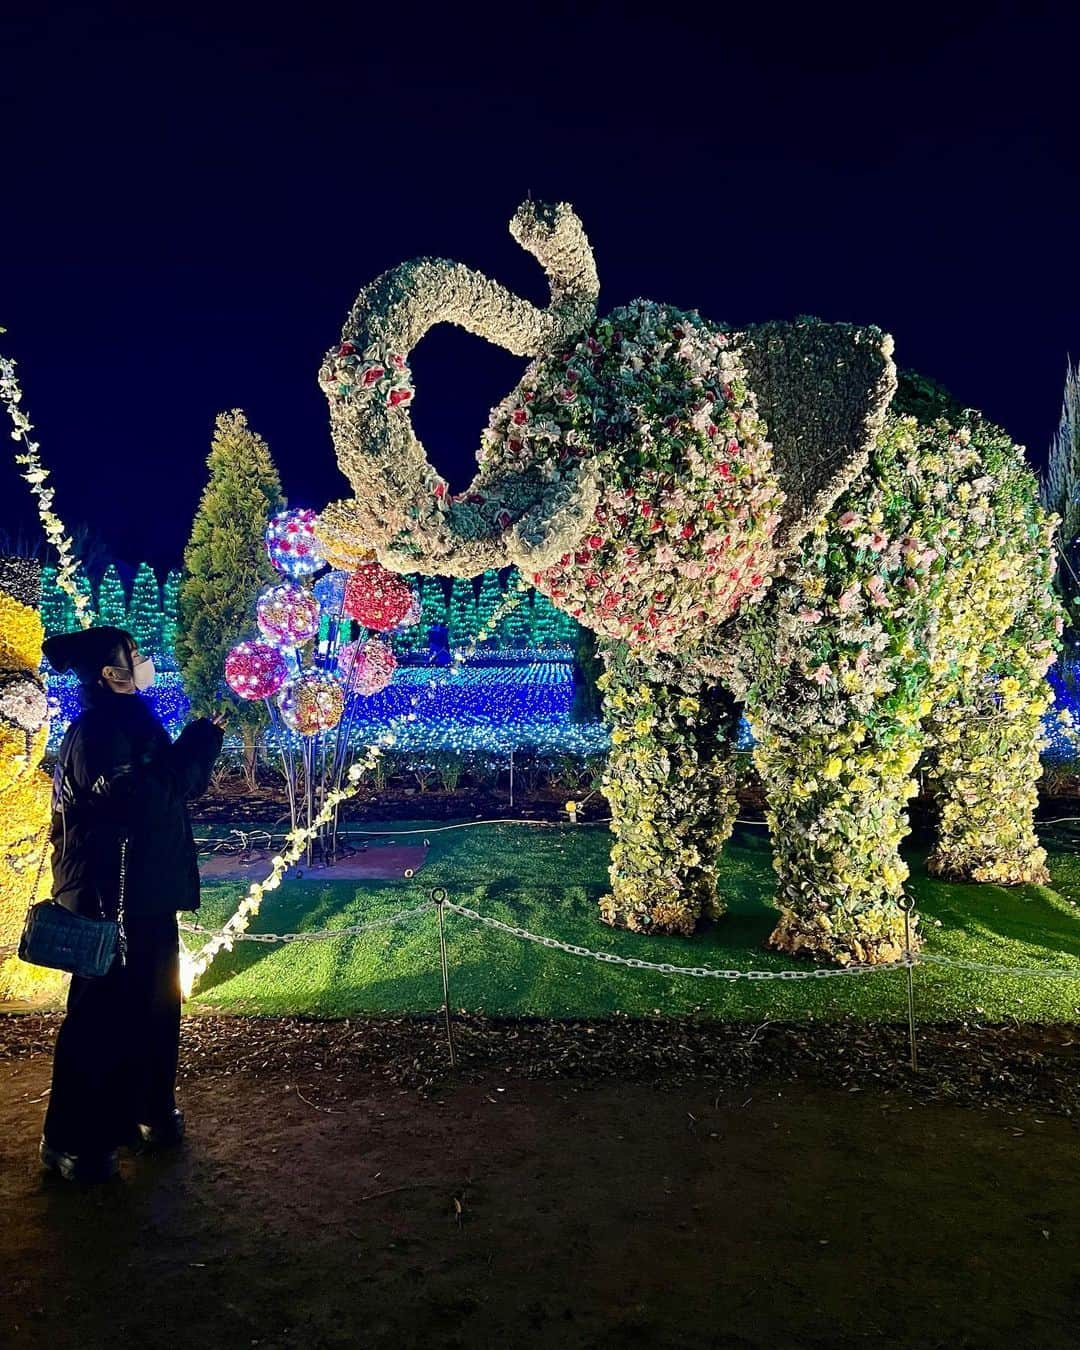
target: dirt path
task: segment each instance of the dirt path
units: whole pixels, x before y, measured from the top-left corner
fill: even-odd
[[[33,1157],[50,1067],[40,1020],[27,1019],[24,1052],[0,1063],[0,1329],[10,1350],[87,1350],[92,1347],[489,1347],[851,1347],[872,1344],[937,1347],[1073,1347],[1080,1306],[1080,1134],[1073,1122],[1026,1105],[1009,1111],[924,1102],[880,1088],[855,1092],[772,1074],[744,1084],[691,1078],[679,1085],[527,1079],[490,1064],[420,1093],[328,1055],[318,1036],[276,1054],[274,1023],[232,1023],[236,1057],[190,1047],[182,1097],[191,1123],[190,1145],[180,1155],[123,1162],[123,1182],[86,1193],[40,1177]]]

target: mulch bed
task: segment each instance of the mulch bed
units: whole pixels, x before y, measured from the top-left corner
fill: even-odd
[[[340,1085],[358,1075],[425,1093],[454,1081],[475,1082],[496,1072],[523,1079],[636,1082],[662,1088],[701,1082],[718,1085],[749,1084],[761,1079],[803,1080],[853,1092],[897,1093],[918,1100],[1015,1111],[1028,1109],[1080,1120],[1080,1026],[934,1024],[918,1030],[919,1071],[911,1071],[907,1027],[854,1022],[822,1023],[705,1024],[681,1020],[566,1021],[462,1016],[453,1020],[458,1067],[450,1067],[443,1021],[439,1018],[412,1017],[330,1020],[299,1018],[243,1018],[197,1014],[183,1019],[180,1081],[206,1074],[293,1075],[319,1084],[321,1103],[333,1104]],[[60,1015],[0,1014],[0,1059],[21,1059],[50,1054]]]

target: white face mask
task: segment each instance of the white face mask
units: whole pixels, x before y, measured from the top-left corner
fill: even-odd
[[[133,667],[133,678],[136,689],[141,690],[149,689],[155,683],[155,665],[152,657],[145,657]]]
[[[121,667],[106,667],[103,673],[114,681],[121,683],[132,683],[135,689],[140,691],[150,688],[155,683],[155,665],[152,657],[144,657],[129,670]]]

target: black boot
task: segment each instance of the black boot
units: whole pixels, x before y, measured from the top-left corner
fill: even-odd
[[[170,1115],[163,1120],[149,1124],[140,1123],[136,1126],[137,1136],[135,1147],[142,1152],[155,1151],[179,1146],[183,1141],[185,1134],[185,1118],[180,1108],[174,1108]]]
[[[116,1151],[93,1154],[71,1154],[52,1148],[43,1137],[40,1143],[39,1154],[42,1165],[46,1170],[59,1176],[67,1181],[75,1181],[93,1184],[110,1181],[118,1175],[118,1157]]]

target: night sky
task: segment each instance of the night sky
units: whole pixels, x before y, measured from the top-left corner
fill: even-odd
[[[605,311],[641,294],[733,324],[804,314],[878,324],[895,334],[898,362],[930,375],[1004,425],[1041,462],[1058,417],[1066,356],[1080,354],[1080,48],[1063,4],[980,5],[978,18],[953,5],[801,6],[790,18],[777,6],[586,4],[438,6],[300,4],[275,18],[266,7],[175,5],[176,18],[146,17],[163,6],[5,1],[0,11],[3,188],[0,205],[0,341],[17,362],[66,524],[90,523],[118,561],[177,565],[201,489],[214,414],[239,406],[269,442],[291,504],[319,506],[348,489],[335,464],[316,372],[358,289],[379,272],[420,253],[458,258],[544,303],[540,268],[510,240],[506,223],[523,196],[573,202],[596,249]],[[525,364],[454,329],[437,329],[415,353],[416,424],[437,466],[463,487],[489,407],[511,388]],[[0,464],[0,528],[35,532],[33,503],[6,452]]]

